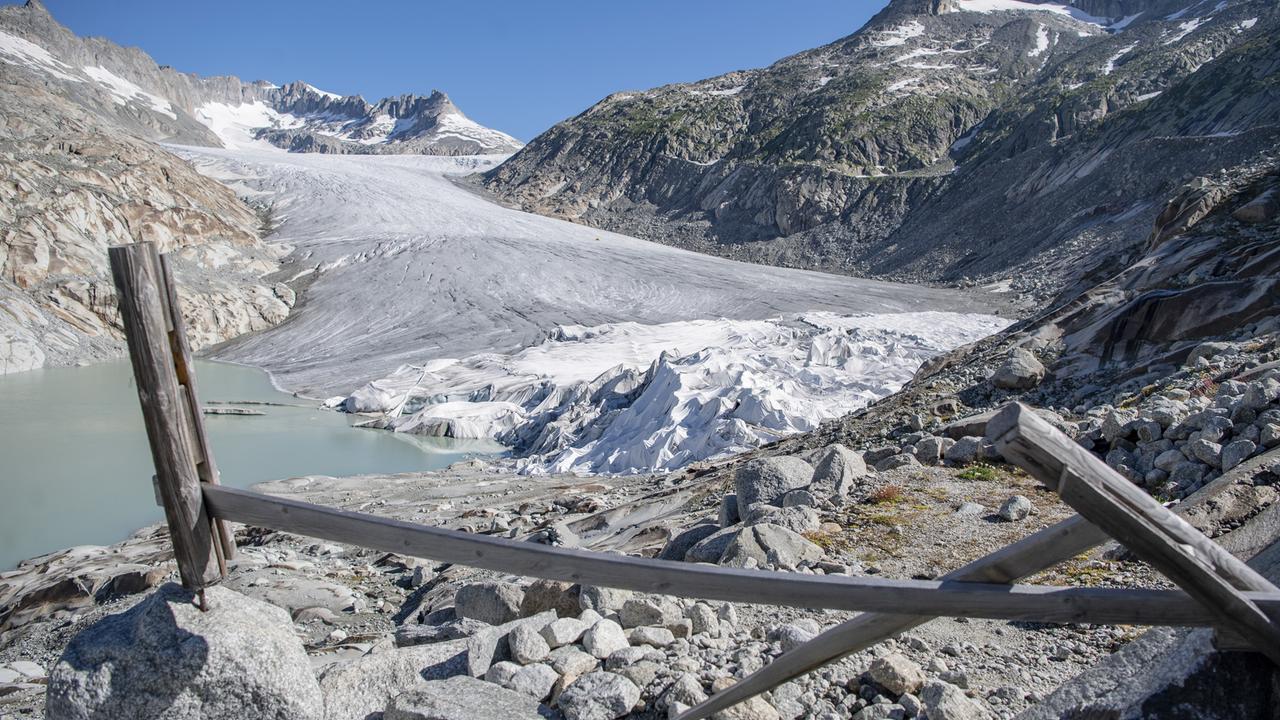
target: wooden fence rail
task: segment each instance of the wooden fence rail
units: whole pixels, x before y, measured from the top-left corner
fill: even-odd
[[[163,504],[183,586],[198,593],[225,575],[225,562],[236,550],[224,522],[231,521],[397,553],[526,576],[663,594],[738,602],[857,611],[863,613],[815,638],[684,714],[680,720],[698,720],[940,615],[1060,623],[1211,626],[1237,643],[1248,643],[1280,665],[1280,594],[1280,590],[1020,404],[1010,404],[988,424],[1005,458],[1024,467],[1081,513],[933,581],[775,573],[590,552],[435,528],[219,486],[216,466],[202,422],[194,372],[170,268],[151,243],[111,247],[110,258],[146,428],[156,468],[157,494]],[[1106,542],[1114,536],[1176,583],[1182,590],[1090,588],[1011,584]]]
[[[686,597],[787,606],[1068,623],[1074,622],[1158,625],[1211,625],[1211,614],[1187,595],[1178,591],[1041,586],[952,581],[898,580],[868,576],[862,577],[786,574],[584,551],[430,527],[226,487],[204,486],[204,497],[214,515],[232,521],[390,552],[526,576]],[[1280,591],[1245,593],[1254,602],[1280,609]]]

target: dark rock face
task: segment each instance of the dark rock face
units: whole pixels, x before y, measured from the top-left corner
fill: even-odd
[[[1280,11],[1270,2],[1246,2],[1210,12],[1209,5],[1167,19],[1181,8],[1161,0],[1088,0],[1074,4],[1088,15],[1130,22],[1115,31],[1050,12],[963,12],[963,3],[898,0],[847,39],[784,59],[767,68],[635,93],[618,93],[546,132],[483,180],[488,189],[531,210],[737,259],[907,280],[946,281],[1013,278],[1013,287],[1045,301],[1076,282],[1094,262],[1114,264],[1146,239],[1153,210],[1175,188],[1196,176],[1251,163],[1276,142],[1280,103],[1268,78],[1275,72]]]

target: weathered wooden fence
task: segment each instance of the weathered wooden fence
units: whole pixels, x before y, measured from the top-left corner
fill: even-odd
[[[791,574],[727,568],[582,551],[440,529],[222,487],[204,429],[192,364],[170,266],[150,242],[110,248],[110,259],[156,473],[157,498],[163,504],[183,586],[197,594],[221,579],[236,548],[224,523],[232,521],[391,552],[533,577],[704,599],[857,611],[861,613],[788,653],[686,713],[681,720],[701,719],[845,656],[871,646],[941,615],[1061,623],[1212,626],[1228,646],[1253,648],[1280,665],[1280,591],[1268,581],[1019,403],[1010,404],[988,426],[1002,454],[1057,492],[1078,514],[933,581]],[[1181,591],[1019,585],[1014,583],[1106,542],[1114,537],[1178,585]]]

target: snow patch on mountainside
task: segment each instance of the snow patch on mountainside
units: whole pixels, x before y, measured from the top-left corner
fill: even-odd
[[[1050,48],[1050,39],[1049,30],[1043,25],[1037,25],[1036,38],[1036,46],[1027,52],[1028,57],[1038,57]]]
[[[71,75],[72,67],[57,59],[44,48],[23,38],[0,31],[0,58],[10,63],[23,65],[29,68],[52,75],[60,79],[75,82],[82,82],[81,78]]]
[[[254,134],[255,130],[265,127],[287,127],[287,116],[277,112],[261,101],[236,105],[214,102],[206,103],[194,109],[194,117],[212,131],[223,143],[225,147],[236,149],[252,148],[271,150],[276,149],[267,142],[255,139]]]
[[[438,138],[453,137],[476,141],[488,146],[521,145],[520,141],[507,134],[481,125],[462,115],[447,114],[439,116],[437,127],[433,134]]]
[[[459,360],[403,366],[390,376],[364,386],[345,399],[347,410],[387,414],[375,424],[395,431],[464,438],[492,438],[514,446],[523,457],[517,465],[525,473],[579,472],[620,473],[671,470],[695,461],[740,452],[788,435],[815,429],[819,423],[848,413],[899,389],[929,357],[1002,329],[1008,322],[994,316],[943,312],[854,315],[814,312],[763,320],[697,320],[648,325],[633,323],[559,327],[550,339],[512,354],[486,353]]]
[[[169,101],[159,96],[145,91],[140,87],[126,79],[120,77],[103,67],[87,67],[81,68],[87,75],[106,87],[111,93],[115,102],[121,105],[126,105],[131,102],[143,102],[147,104],[154,110],[173,119],[177,118],[172,105]]]
[[[908,40],[924,35],[926,29],[919,21],[912,21],[899,27],[877,33],[871,44],[878,47],[894,47],[906,44]]]
[[[956,0],[956,4],[962,11],[986,13],[1006,11],[1027,12],[1048,12],[1066,16],[1085,23],[1101,26],[1107,26],[1108,20],[1093,16],[1071,5],[1054,3],[1035,3],[1022,0]]]

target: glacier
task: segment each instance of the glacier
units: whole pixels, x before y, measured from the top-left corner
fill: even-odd
[[[377,414],[370,426],[435,436],[494,439],[513,448],[520,459],[514,465],[524,473],[630,473],[676,469],[689,463],[744,451],[794,433],[816,429],[820,422],[846,414],[899,389],[926,359],[1004,328],[1008,321],[989,315],[928,311],[850,316],[827,312],[803,313],[765,320],[698,320],[646,325],[634,323],[560,327],[546,341],[511,354],[486,353],[462,359],[403,366],[390,375],[330,401],[350,411]]]
[[[759,445],[856,409],[898,388],[929,357],[998,330],[1008,322],[992,315],[989,296],[756,265],[703,255],[500,206],[472,189],[462,177],[497,165],[503,156],[363,156],[288,153],[240,138],[224,149],[177,147],[173,150],[244,197],[272,202],[281,225],[272,239],[293,248],[279,277],[301,290],[301,301],[283,324],[218,347],[216,358],[265,368],[281,388],[374,416],[369,424],[395,431],[458,437],[495,438],[512,447],[522,472],[637,472],[670,468]],[[231,135],[239,124],[226,117],[213,127]]]

